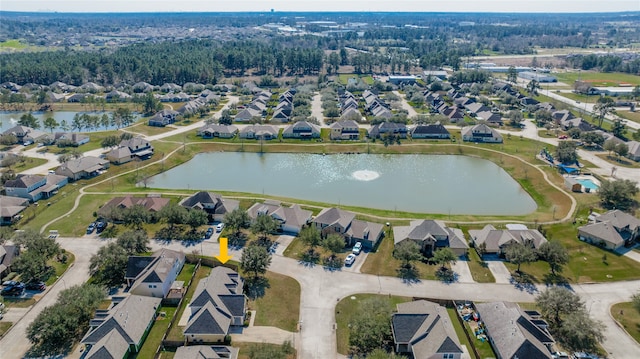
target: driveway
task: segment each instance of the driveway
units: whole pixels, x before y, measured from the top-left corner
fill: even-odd
[[[401,99],[401,107],[407,111],[408,112],[407,117],[410,118],[417,116],[417,112],[407,101],[405,96],[398,91],[393,91],[393,93]]]
[[[364,251],[366,250],[362,250],[359,255],[356,256],[356,260],[355,261],[352,265],[348,267],[346,266],[342,267],[342,271],[354,273],[361,273],[361,268],[362,266],[365,262],[369,253]]]
[[[315,117],[319,122],[322,127],[326,127],[326,125],[324,119],[322,104],[321,97],[323,96],[319,93],[315,95],[314,95],[312,99],[311,106],[311,116]]]
[[[462,283],[475,283],[475,282],[471,274],[470,267],[469,269],[468,261],[464,260],[458,260],[452,265],[452,269],[457,275],[457,282]]]
[[[491,260],[486,262],[497,283],[502,284],[507,284],[511,283],[511,278],[512,278],[511,274],[502,261],[496,260]]]

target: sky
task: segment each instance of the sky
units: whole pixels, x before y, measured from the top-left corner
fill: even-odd
[[[362,11],[439,12],[601,12],[640,11],[640,0],[475,0],[308,0],[237,0],[233,1],[223,0],[112,0],[108,1],[98,0],[0,0],[0,10],[11,11],[103,12],[192,12],[269,11],[273,9],[277,11]]]

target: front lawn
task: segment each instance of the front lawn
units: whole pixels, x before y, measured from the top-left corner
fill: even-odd
[[[17,163],[16,165],[12,166],[13,171],[16,173],[22,172],[35,167],[40,166],[48,162],[47,161],[46,159],[42,158],[25,157],[25,161]]]
[[[55,269],[55,275],[52,276],[44,283],[48,286],[52,285],[58,278],[64,274],[69,266],[75,261],[75,257],[73,253],[64,250],[64,256],[66,256],[66,260],[63,264],[60,260],[59,262],[55,257],[49,260],[48,263],[50,265]]]
[[[296,280],[290,277],[268,271],[265,276],[268,281],[267,287],[265,288],[264,295],[254,300],[249,300],[248,304],[249,310],[256,310],[255,326],[273,326],[287,331],[294,332],[297,330],[297,324],[299,320],[300,296],[300,285]]]
[[[469,250],[469,259],[468,264],[473,278],[475,282],[482,283],[495,283],[495,279],[491,271],[485,263],[485,262],[480,259],[475,249],[471,248]]]
[[[611,307],[611,314],[615,320],[619,323],[636,342],[640,343],[640,314],[633,306],[633,302],[624,302],[622,303],[617,303]]]
[[[360,269],[362,273],[385,276],[390,276],[395,277],[399,276],[398,270],[401,266],[401,262],[393,257],[394,241],[392,232],[391,235],[383,238],[376,252],[369,253],[365,262]],[[439,268],[439,265],[432,265],[419,261],[417,261],[412,263],[418,271],[418,278],[408,278],[411,279],[419,279],[436,280],[436,273]]]
[[[283,346],[277,344],[263,343],[250,343],[240,342],[238,343],[233,343],[232,346],[239,349],[238,359],[250,359],[249,350],[253,347],[263,348],[278,349]],[[293,359],[297,358],[297,355],[295,349],[293,349],[293,353],[287,355],[287,359]],[[161,359],[165,359],[164,353]]]

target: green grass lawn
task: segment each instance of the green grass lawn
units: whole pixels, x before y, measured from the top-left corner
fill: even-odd
[[[622,111],[618,111],[615,113],[621,117],[634,122],[639,123],[640,123],[640,112]]]
[[[580,94],[572,92],[562,92],[558,94],[560,95],[567,98],[584,103],[595,103],[600,96],[601,95],[588,95]]]
[[[616,166],[622,167],[635,168],[640,168],[640,162],[637,162],[625,157],[618,157],[614,154],[615,155],[603,154],[596,154],[598,157]]]
[[[469,250],[469,259],[468,264],[473,278],[476,282],[481,283],[495,283],[495,279],[489,268],[485,265],[483,265],[483,261],[479,257],[475,249],[471,248]]]
[[[29,45],[21,43],[20,40],[16,39],[11,39],[13,40],[7,40],[3,42],[0,42],[0,47],[9,48],[22,49],[27,47]]]
[[[145,340],[141,348],[136,357],[141,359],[144,358],[153,358],[170,324],[171,318],[174,316],[177,309],[176,307],[161,307],[158,313],[165,312],[166,316],[158,315]]]
[[[622,303],[617,303],[611,307],[611,314],[616,321],[623,327],[636,342],[640,343],[640,314],[633,306],[632,302],[624,302]]]
[[[335,308],[337,328],[336,332],[337,344],[337,349],[338,353],[347,355],[349,350],[349,323],[353,320],[353,315],[363,300],[373,297],[380,297],[387,300],[389,307],[395,311],[397,304],[411,301],[412,298],[397,296],[391,296],[372,294],[357,294],[357,295],[346,297],[337,304]]]
[[[93,214],[103,205],[111,199],[114,195],[84,195],[81,199],[78,207],[74,212],[52,224],[49,229],[57,229],[61,235],[68,236],[80,236],[86,233],[86,229],[87,225],[96,219]],[[52,211],[44,212],[41,218],[39,215],[26,226],[30,228],[38,229],[48,221],[65,213],[73,206],[77,192],[67,196],[61,196],[62,192],[52,198],[52,203],[51,207],[60,208],[60,211]],[[61,190],[61,192],[70,186],[69,185]],[[60,200],[54,204],[53,200]]]
[[[75,256],[72,252],[65,251],[65,255],[68,257],[65,263],[63,263],[53,258],[49,260],[49,265],[53,266],[55,270],[55,275],[52,276],[44,283],[48,286],[52,285],[58,278],[60,276],[62,276],[67,269],[75,260]]]
[[[11,322],[0,322],[0,338],[10,329],[13,323]]]
[[[612,86],[618,86],[622,83],[627,83],[633,85],[640,85],[640,76],[622,73],[612,73],[590,72],[583,71],[579,72],[571,72],[554,74],[558,79],[558,81],[572,84],[579,79],[583,81],[589,82],[594,86],[599,86],[603,87]]]
[[[16,173],[22,172],[35,167],[40,166],[48,162],[46,161],[48,160],[41,158],[25,157],[25,161],[17,163],[16,165],[12,166],[13,171]]]
[[[168,132],[174,129],[170,127],[163,127],[149,126],[145,120],[127,128],[127,131],[133,132],[144,135],[149,136],[156,135]]]
[[[9,308],[27,308],[31,306],[36,303],[36,300],[33,298],[24,299],[22,298],[4,297],[4,302],[6,307]]]
[[[290,277],[271,272],[267,272],[266,277],[269,283],[264,296],[255,300],[250,300],[248,305],[251,310],[256,310],[255,326],[273,326],[285,330],[293,332],[297,331],[297,324],[299,320],[300,296],[300,285],[296,280]]]
[[[249,343],[240,342],[231,344],[234,347],[239,348],[238,359],[250,359],[249,354],[249,349],[254,346],[258,346],[261,348],[270,348],[279,347],[281,346],[276,344],[262,343]],[[296,359],[297,355],[294,349],[294,353],[287,356],[287,359]],[[163,354],[162,359],[165,358]]]

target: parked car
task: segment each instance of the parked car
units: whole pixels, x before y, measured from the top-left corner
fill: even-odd
[[[561,139],[566,139],[569,137],[566,135],[559,135],[558,138]]]
[[[345,260],[345,264],[346,266],[350,266],[354,263],[356,259],[356,255],[352,253],[347,256]]]
[[[222,231],[224,227],[224,223],[219,223],[216,227],[216,232],[220,232]]]
[[[96,224],[96,233],[100,233],[106,229],[108,224],[106,221],[97,221]]]
[[[596,355],[591,354],[583,352],[575,352],[572,357],[575,359],[598,359],[598,356]]]
[[[10,287],[15,285],[19,283],[19,282],[11,280],[7,281],[6,281],[2,283],[2,286],[6,288],[6,287]]]
[[[7,287],[5,287],[0,293],[0,295],[5,296],[19,296],[23,294],[25,289],[25,288],[24,284],[20,283],[17,284],[13,286]]]
[[[362,244],[361,242],[357,242],[352,249],[352,253],[359,255],[362,250]]]
[[[569,359],[569,355],[565,352],[554,352],[552,355],[553,358],[556,359]]]
[[[40,281],[35,281],[37,282],[31,282],[26,284],[26,288],[27,290],[31,290],[44,291],[46,288],[46,286],[44,282]]]
[[[87,228],[87,229],[86,233],[88,234],[92,234],[96,227],[96,224],[95,223],[91,223]]]
[[[209,227],[206,232],[205,235],[205,239],[208,239],[212,237],[214,230],[212,227]]]

